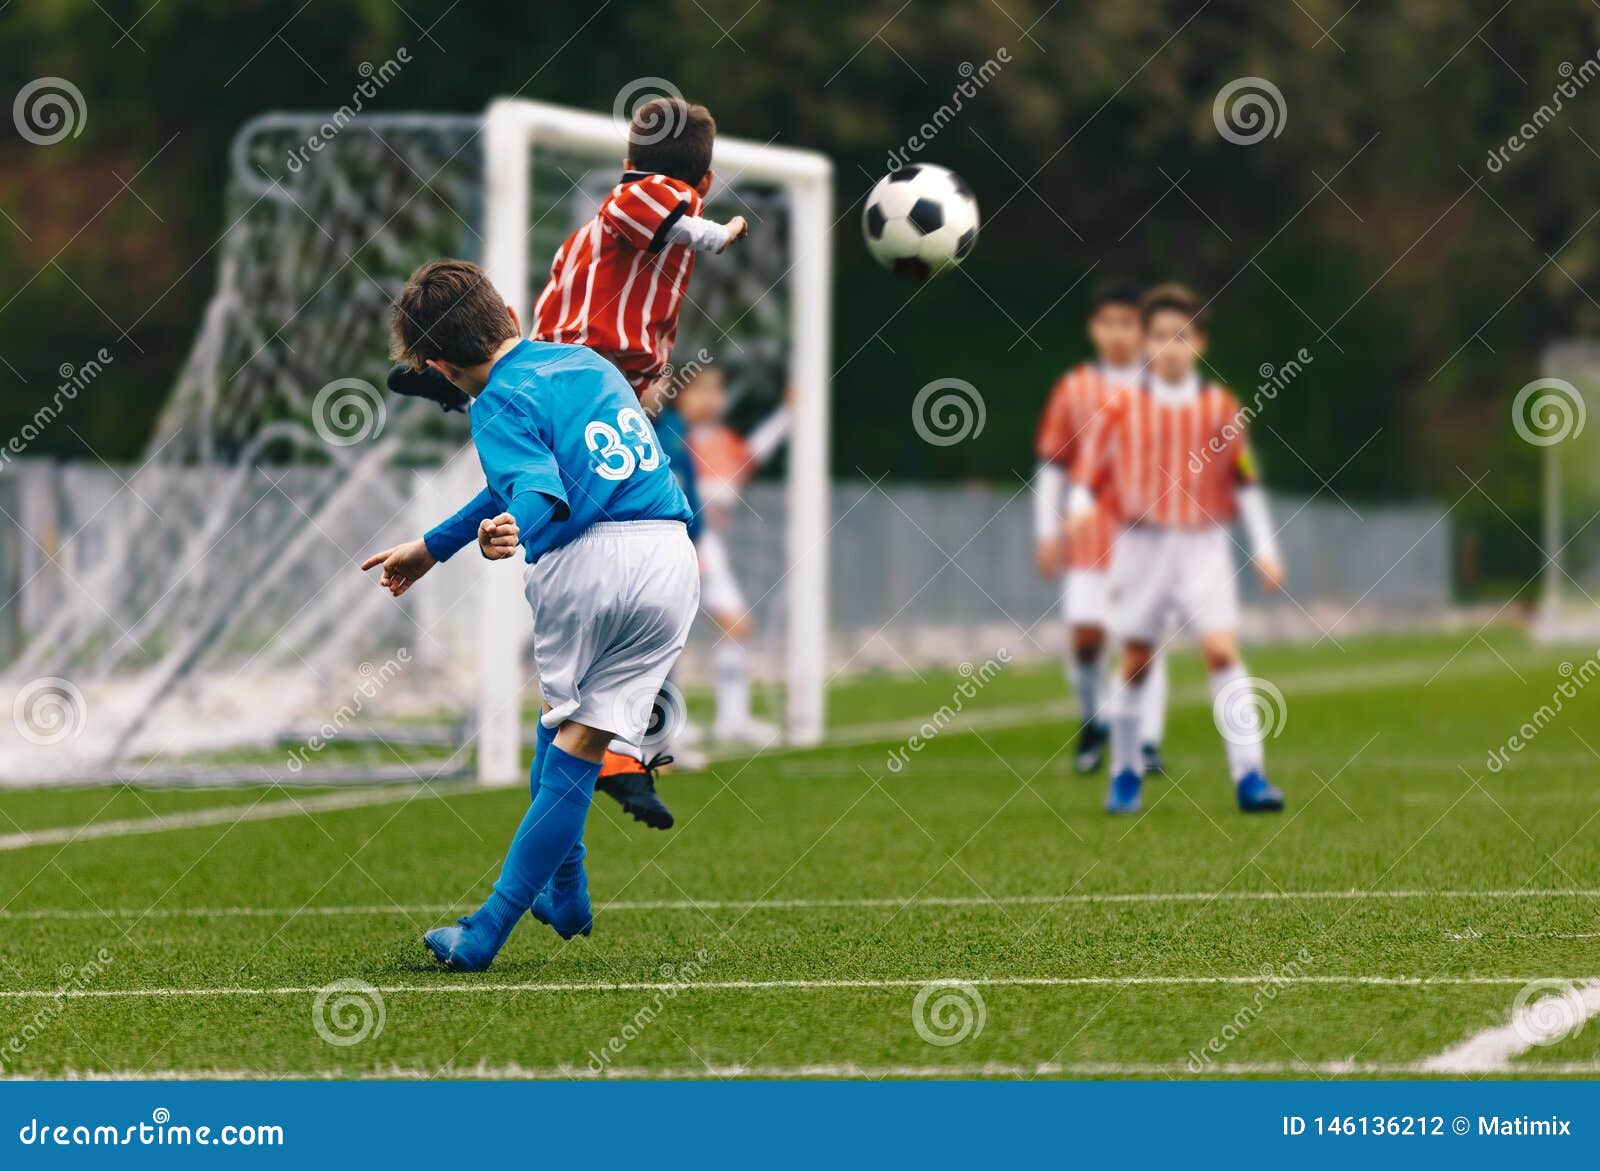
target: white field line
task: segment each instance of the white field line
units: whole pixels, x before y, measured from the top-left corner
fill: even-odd
[[[392,1080],[651,1081],[751,1079],[755,1080],[1001,1079],[1128,1077],[1200,1080],[1249,1076],[1416,1077],[1438,1073],[1423,1062],[1294,1062],[1214,1063],[1198,1074],[1185,1063],[1054,1062],[1032,1063],[898,1064],[814,1063],[795,1065],[710,1065],[672,1068],[608,1067],[598,1072],[589,1066],[525,1067],[517,1064],[428,1067],[391,1065],[356,1071],[334,1069],[277,1072],[254,1069],[235,1070],[218,1068],[109,1071],[66,1071],[59,1076],[66,1080],[111,1081]],[[1566,1077],[1600,1074],[1595,1063],[1570,1062],[1533,1065],[1508,1065],[1491,1072]],[[8,1074],[0,1081],[41,1079]]]
[[[844,978],[701,981],[685,983],[651,982],[453,982],[379,985],[374,990],[383,995],[447,996],[514,993],[655,992],[682,994],[701,992],[877,990],[950,986],[1043,988],[1120,987],[1256,986],[1265,980],[1259,972],[1239,975],[1181,976],[1107,976]],[[326,986],[299,985],[270,987],[236,986],[189,987],[0,989],[0,999],[51,999],[74,1000],[119,999],[263,998],[312,996],[324,991]],[[1523,986],[1549,977],[1491,976],[1318,975],[1273,977],[1273,983],[1281,985],[1403,988]],[[1555,977],[1558,981],[1577,982],[1570,978]]]
[[[602,912],[802,911],[816,909],[884,909],[1055,905],[1078,906],[1134,904],[1235,903],[1315,901],[1454,900],[1513,900],[1556,898],[1600,899],[1600,888],[1526,888],[1501,890],[1349,889],[1318,890],[1121,892],[1000,896],[931,896],[816,899],[729,900],[709,899],[616,900],[596,908]],[[0,911],[0,920],[98,921],[106,918],[163,919],[196,918],[267,918],[281,916],[413,916],[423,914],[450,914],[471,908],[450,904],[417,904],[403,905],[353,904],[304,907],[264,907],[252,906],[82,909],[44,908]]]
[[[226,825],[393,804],[465,793],[496,791],[466,781],[423,785],[394,785],[248,804],[244,802],[133,819],[117,819],[78,825],[0,834],[0,853],[41,846],[71,844],[83,841],[157,833],[217,825]]]
[[[1552,988],[1550,995],[1516,1008],[1509,1023],[1485,1029],[1422,1063],[1426,1071],[1448,1074],[1495,1072],[1508,1068],[1512,1060],[1539,1046],[1553,1043],[1578,1033],[1589,1019],[1600,1014],[1600,981],[1572,982],[1565,992]]]

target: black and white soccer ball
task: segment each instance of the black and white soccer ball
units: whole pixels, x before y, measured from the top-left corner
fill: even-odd
[[[882,178],[869,193],[863,213],[863,230],[867,247],[877,261],[892,272],[919,282],[961,264],[977,240],[979,221],[978,205],[970,188],[961,177],[945,167],[925,163],[907,165]]]

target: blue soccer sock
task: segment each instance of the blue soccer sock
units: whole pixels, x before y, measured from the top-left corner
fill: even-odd
[[[481,920],[497,934],[500,943],[580,842],[600,766],[598,762],[585,761],[566,752],[552,743],[541,775],[538,793],[519,826],[490,899],[473,917],[475,927]]]
[[[542,772],[555,738],[555,729],[548,728],[541,718],[536,718],[536,743],[534,760],[530,769],[530,802],[537,799]]]
[[[536,753],[530,773],[530,801],[537,799],[544,766],[553,747],[556,730],[547,727],[540,718],[536,723]],[[582,872],[582,863],[586,853],[581,837],[558,868],[554,880],[557,889],[569,888]]]

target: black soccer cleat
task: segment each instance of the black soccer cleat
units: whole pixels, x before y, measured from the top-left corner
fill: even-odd
[[[1109,732],[1105,725],[1091,720],[1082,724],[1074,754],[1074,770],[1081,775],[1087,775],[1098,771],[1102,765],[1106,748],[1109,740]]]
[[[437,403],[445,411],[466,412],[472,398],[431,367],[416,371],[406,363],[397,363],[391,369],[387,378],[387,386],[393,392],[403,396],[421,398]]]
[[[655,789],[655,771],[673,761],[672,756],[660,752],[646,762],[608,751],[595,788],[617,800],[625,812],[651,828],[666,830],[674,824],[674,818]]]
[[[1165,765],[1161,752],[1160,745],[1152,742],[1141,746],[1142,769],[1144,777],[1159,776],[1164,777],[1166,773]]]

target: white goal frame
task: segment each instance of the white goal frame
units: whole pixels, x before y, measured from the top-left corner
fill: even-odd
[[[823,735],[827,653],[828,532],[830,524],[829,461],[832,164],[823,154],[719,136],[713,157],[723,182],[745,180],[782,187],[791,205],[790,376],[794,406],[788,458],[786,567],[781,583],[787,591],[787,707],[784,723],[788,744],[817,744]],[[626,152],[626,126],[611,117],[523,99],[500,99],[490,105],[484,117],[485,269],[510,305],[529,311],[535,291],[525,240],[537,216],[530,162],[535,143],[591,154],[619,165]],[[518,628],[518,611],[524,607],[518,574],[486,573],[481,576],[478,633],[477,773],[481,784],[508,784],[520,782],[521,729],[519,716],[524,683],[533,673],[518,640],[507,635]]]

